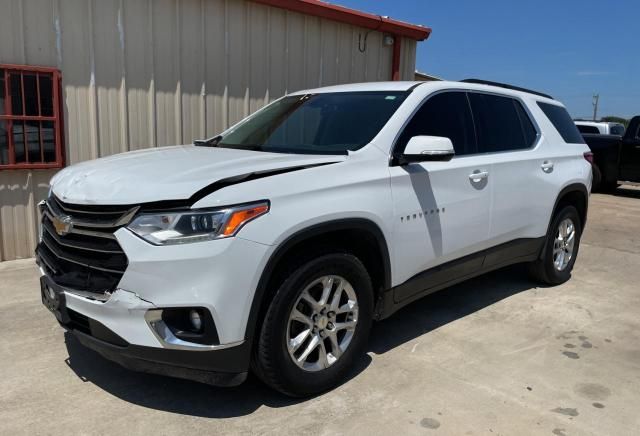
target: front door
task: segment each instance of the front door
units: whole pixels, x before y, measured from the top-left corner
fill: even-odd
[[[464,92],[450,91],[430,96],[409,122],[398,141],[395,152],[401,152],[408,141],[413,136],[424,135],[448,137],[452,141],[457,156],[448,162],[428,162],[390,167],[391,185],[394,204],[394,285],[400,284],[431,268],[487,248],[490,220],[490,209],[492,182],[490,157],[476,155],[476,143],[468,100]],[[396,295],[396,301],[403,300],[422,290],[414,287],[403,287],[400,295]],[[480,257],[475,265],[478,269],[483,261]],[[475,268],[472,261],[466,267]]]

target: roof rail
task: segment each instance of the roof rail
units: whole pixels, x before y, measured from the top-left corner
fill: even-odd
[[[552,96],[539,92],[524,88],[502,83],[489,81],[485,80],[471,78],[467,79],[461,80],[461,82],[468,83],[489,85],[517,91],[525,92],[547,98],[554,99]]]

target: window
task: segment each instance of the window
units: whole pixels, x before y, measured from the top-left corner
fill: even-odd
[[[584,144],[585,143],[578,129],[567,111],[564,107],[548,103],[538,102],[538,105],[549,119],[566,143]]]
[[[614,124],[610,125],[610,134],[612,135],[616,135],[623,136],[625,132],[625,128],[624,125],[620,124]]]
[[[530,117],[523,107],[519,101],[513,100],[517,112],[520,120],[524,136],[525,144],[528,144],[527,149],[535,144],[538,134],[536,129],[533,124]]]
[[[217,146],[227,148],[235,148],[269,152],[279,152],[309,154],[345,154],[350,150],[356,150],[368,144],[378,133],[407,96],[407,92],[344,92],[342,93],[326,93],[290,96],[276,101],[225,134],[217,141]]]
[[[0,64],[0,169],[23,168],[58,168],[62,166],[62,140],[59,95],[59,71],[49,68],[6,65]]]
[[[434,136],[447,137],[452,141],[456,155],[465,155],[477,153],[473,122],[467,98],[465,92],[444,92],[430,97],[415,114],[403,131],[396,146],[395,153],[402,153],[411,137],[416,136]]]
[[[599,129],[595,126],[587,125],[577,125],[577,127],[580,133],[585,134],[600,134],[600,133]]]
[[[509,151],[527,149],[533,146],[537,136],[537,132],[530,119],[520,102],[512,98],[488,94],[476,93],[468,93],[478,138],[478,149],[480,153]]]

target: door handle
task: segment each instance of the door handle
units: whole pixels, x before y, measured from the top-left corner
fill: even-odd
[[[546,173],[550,173],[553,171],[554,167],[554,166],[553,162],[548,161],[544,161],[541,166],[541,169]]]
[[[488,178],[489,174],[487,171],[479,171],[477,170],[473,172],[473,173],[469,175],[469,179],[474,183],[478,183],[482,181],[483,180]]]

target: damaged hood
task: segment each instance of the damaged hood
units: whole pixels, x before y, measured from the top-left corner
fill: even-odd
[[[204,147],[187,145],[181,146],[164,147],[130,152],[73,165],[57,173],[51,181],[52,192],[63,202],[74,204],[94,204],[105,205],[134,204],[170,200],[186,200],[213,184],[220,186],[241,182],[245,177],[268,176],[270,172],[276,174],[305,167],[343,161],[347,156],[334,156],[270,153],[231,149]]]

